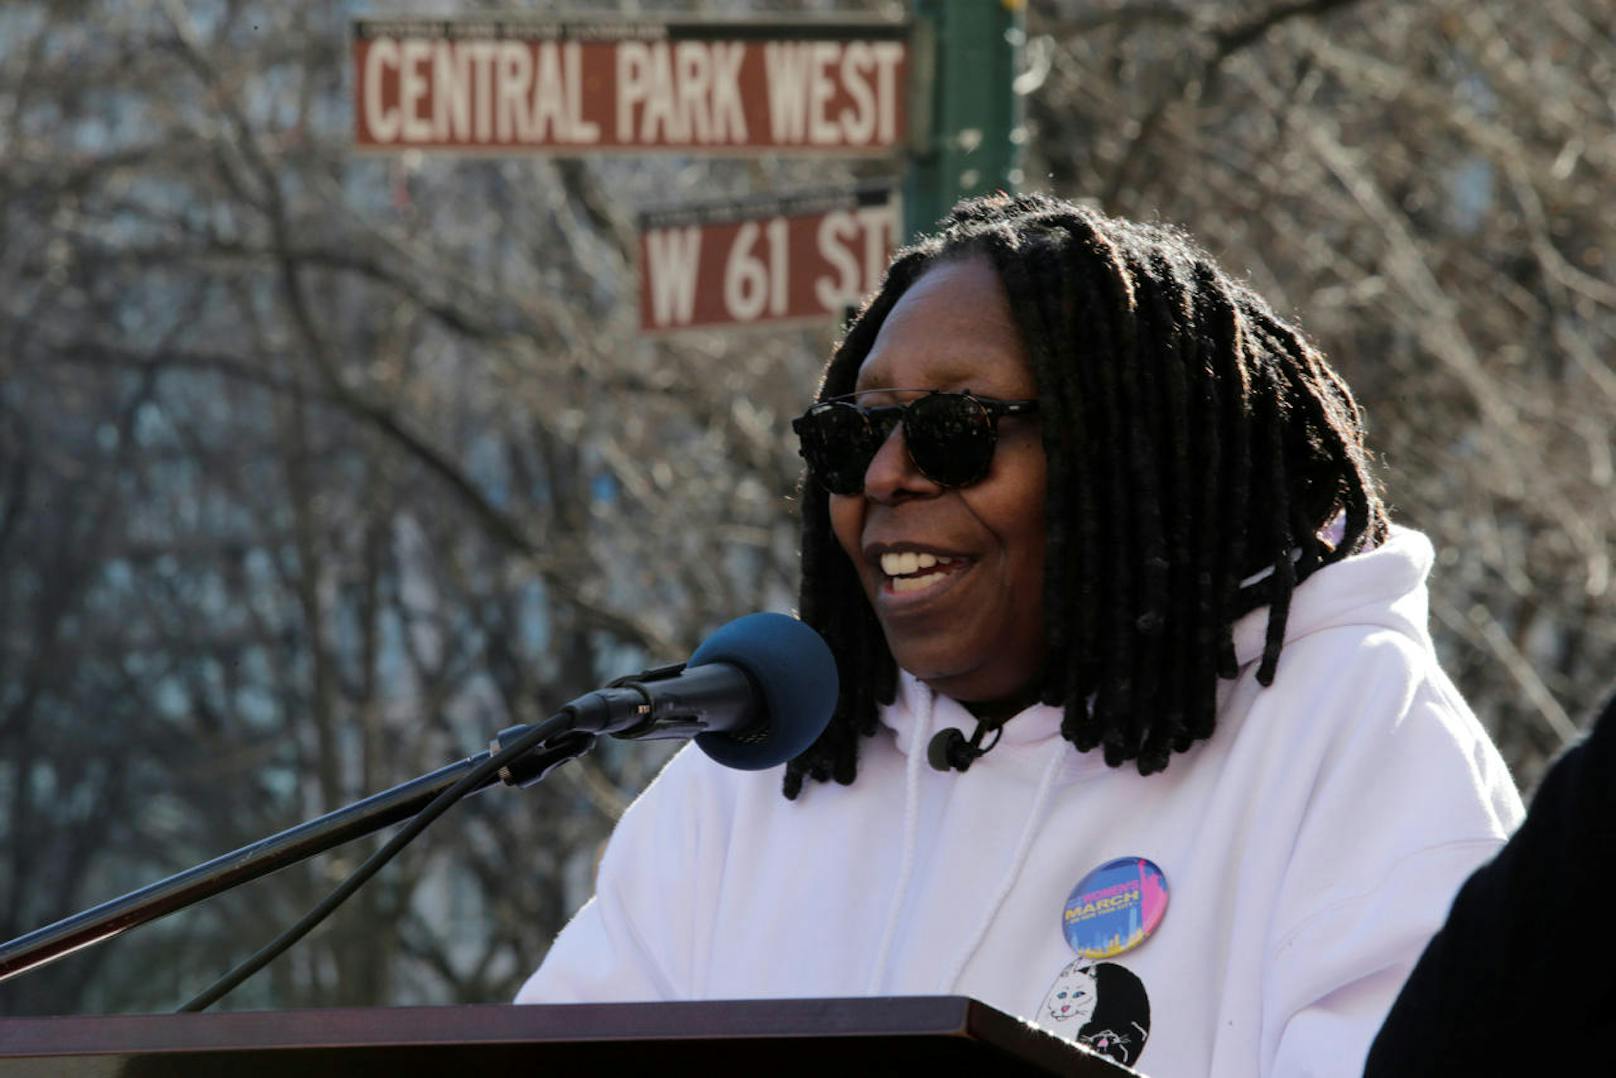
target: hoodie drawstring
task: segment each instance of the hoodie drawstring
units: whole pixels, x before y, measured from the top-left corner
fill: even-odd
[[[915,714],[907,752],[905,779],[905,804],[903,828],[903,843],[899,874],[882,938],[866,991],[867,995],[876,995],[883,981],[903,904],[913,871],[918,827],[918,804],[921,767],[925,760],[924,744],[932,721],[935,697],[928,689],[914,694],[924,701],[924,714]]]
[[[1029,856],[1031,846],[1040,828],[1045,806],[1053,788],[1055,775],[1067,757],[1067,744],[1058,739],[1051,752],[1017,845],[1015,855],[998,889],[986,906],[977,928],[956,961],[939,983],[939,993],[946,994],[952,992],[965,967],[977,952],[989,928],[1005,902]]]

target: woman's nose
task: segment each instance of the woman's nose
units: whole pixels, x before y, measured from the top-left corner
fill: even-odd
[[[865,482],[865,497],[875,501],[885,503],[902,500],[906,497],[927,495],[939,492],[941,488],[923,475],[914,464],[905,443],[902,425],[897,424],[877,451],[866,471]]]

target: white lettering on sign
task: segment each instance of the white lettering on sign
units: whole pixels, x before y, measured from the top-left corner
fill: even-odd
[[[711,141],[711,127],[708,106],[711,81],[710,60],[706,49],[698,43],[685,42],[675,46],[675,61],[679,112],[684,119],[687,130],[685,138],[703,142]]]
[[[715,117],[713,143],[729,142],[744,143],[748,138],[748,131],[744,110],[740,83],[742,65],[745,58],[745,47],[742,43],[718,44],[711,45],[714,55],[713,78],[713,113]]]
[[[881,274],[900,233],[898,205],[889,199],[861,204],[852,197],[805,204],[778,203],[772,216],[742,215],[746,210],[710,207],[685,218],[674,214],[642,232],[641,326],[648,331],[835,318],[880,284]]]
[[[878,129],[877,111],[874,97],[866,72],[875,67],[875,54],[868,43],[857,41],[846,45],[841,66],[842,81],[854,103],[853,109],[843,108],[839,116],[840,123],[849,143],[856,144],[869,142]]]
[[[616,137],[619,143],[662,143],[745,144],[748,135],[739,81],[745,45],[741,43],[703,42],[655,43],[623,42],[616,47],[617,77]]]
[[[859,263],[845,241],[856,237],[857,221],[851,213],[838,210],[827,214],[821,221],[817,230],[816,240],[821,254],[836,272],[835,282],[823,275],[814,281],[815,296],[819,303],[828,309],[837,309],[857,299]]]
[[[852,42],[845,45],[835,42],[765,43],[766,88],[773,139],[778,143],[822,146],[886,144],[895,138],[897,122],[897,70],[903,56],[903,47],[895,42]],[[853,102],[831,114],[830,105],[840,82]]]
[[[582,53],[579,43],[542,42],[535,50],[522,41],[377,39],[370,44],[364,63],[364,117],[371,136],[377,143],[533,142],[589,144],[600,140],[599,124],[583,119]],[[399,92],[396,104],[384,107],[382,91],[385,68],[397,73]],[[431,110],[424,107],[430,94]]]
[[[877,93],[879,112],[877,140],[883,144],[892,141],[896,136],[896,110],[898,89],[896,84],[897,70],[905,52],[902,46],[893,42],[879,42],[870,47],[877,67],[879,89]]]
[[[860,294],[875,290],[881,280],[889,251],[896,247],[898,235],[898,218],[891,205],[872,205],[859,208],[855,214],[863,234],[864,248],[864,277],[860,287]]]
[[[890,205],[863,206],[852,212],[838,210],[825,214],[816,231],[816,242],[821,256],[835,272],[834,279],[823,275],[815,279],[813,286],[816,301],[827,310],[837,311],[857,301],[862,295],[878,286],[888,251],[895,243],[897,232],[897,216]]]
[[[461,46],[467,52],[474,75],[475,119],[475,138],[480,142],[486,142],[491,138],[492,60],[495,43],[487,41],[469,42]]]
[[[423,65],[430,61],[432,43],[424,40],[406,39],[400,50],[400,111],[402,115],[402,138],[408,142],[429,142],[433,136],[432,121],[421,116],[421,104],[426,95],[429,83],[422,71]]]
[[[573,148],[654,149],[720,153],[742,148],[835,154],[878,152],[901,144],[908,45],[886,27],[875,38],[862,38],[846,26],[824,38],[767,39],[753,31],[736,40],[716,40],[698,23],[694,34],[619,34],[609,28],[545,23],[500,24],[475,20],[359,22],[355,40],[355,140],[361,147],[570,152]]]
[[[383,109],[381,87],[383,66],[397,69],[399,61],[399,48],[394,40],[383,38],[372,43],[365,58],[364,76],[364,101],[365,121],[371,135],[377,142],[389,143],[397,140],[400,118],[397,109]]]
[[[498,44],[499,81],[495,117],[495,136],[498,141],[505,142],[512,140],[520,130],[525,135],[528,125],[528,87],[532,81],[532,57],[524,42],[506,41]]]
[[[469,50],[445,48],[440,42],[434,53],[434,123],[439,136],[452,140],[465,140],[472,136],[472,95],[473,77]]]
[[[724,279],[724,300],[727,311],[737,322],[755,321],[766,311],[777,318],[786,312],[789,278],[787,221],[777,216],[769,221],[766,227],[767,262],[753,254],[759,229],[757,222],[747,222],[741,226],[726,261]]]
[[[811,142],[820,145],[833,145],[841,138],[840,127],[833,123],[826,114],[829,103],[835,92],[836,84],[828,69],[838,61],[842,49],[839,44],[832,42],[816,42],[811,45],[810,80],[809,131]]]
[[[693,315],[702,236],[701,228],[694,227],[654,230],[646,234],[647,268],[651,290],[653,322],[658,326],[689,324]]]
[[[808,46],[803,44],[767,43],[765,49],[766,84],[772,133],[776,142],[791,143],[803,141],[806,124],[807,96]]]

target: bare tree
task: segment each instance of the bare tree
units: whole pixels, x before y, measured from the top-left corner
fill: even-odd
[[[1464,691],[1491,727],[1525,786],[1609,689],[1616,636],[1608,618],[1613,514],[1610,417],[1616,413],[1616,371],[1609,362],[1616,320],[1609,259],[1615,237],[1600,195],[1616,166],[1611,87],[1616,74],[1616,29],[1605,6],[1568,0],[1543,3],[1226,0],[1206,4],[1066,3],[1032,11],[1031,174],[1115,212],[1181,223],[1309,327],[1364,399],[1396,516],[1431,533],[1442,556],[1432,598],[1439,644]]]
[[[0,139],[7,165],[0,183],[0,364],[0,574],[2,789],[12,805],[0,835],[11,935],[473,752],[498,728],[535,720],[611,675],[678,657],[723,619],[793,601],[795,456],[778,434],[784,414],[809,392],[826,332],[749,342],[740,357],[712,335],[649,346],[629,321],[633,212],[655,192],[748,183],[746,166],[521,160],[439,161],[355,158],[344,90],[347,24],[323,4],[160,3],[92,11],[33,4],[1,11]],[[533,792],[479,797],[359,895],[339,919],[230,999],[236,1006],[505,999],[590,888],[593,859],[611,823],[668,751],[607,746]],[[307,908],[355,864],[361,849],[320,859],[31,977],[2,1004],[28,1011],[170,1007]]]

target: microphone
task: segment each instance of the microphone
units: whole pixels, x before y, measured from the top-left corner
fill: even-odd
[[[965,735],[958,729],[949,727],[937,733],[928,743],[927,756],[930,766],[937,771],[957,770],[964,772],[981,752],[968,744]]]
[[[567,704],[561,711],[572,715],[572,731],[638,740],[694,738],[699,748],[720,764],[744,770],[764,770],[786,762],[810,747],[828,723],[838,698],[839,680],[834,658],[819,634],[795,618],[775,613],[754,613],[727,623],[706,639],[685,663],[656,668],[616,680]]]
[[[958,770],[962,773],[966,772],[974,761],[983,756],[997,744],[1002,732],[1002,722],[988,723],[979,719],[975,730],[969,741],[958,728],[948,727],[938,732],[928,743],[927,754],[928,762],[933,769],[940,771]],[[994,734],[993,740],[986,745],[982,745],[985,735],[990,729]]]

